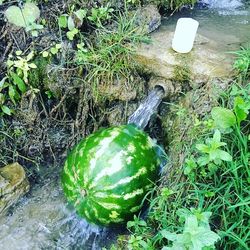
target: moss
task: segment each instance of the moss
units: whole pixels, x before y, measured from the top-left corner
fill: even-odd
[[[191,72],[188,66],[186,65],[182,66],[180,65],[176,65],[174,68],[174,70],[173,75],[174,73],[173,80],[175,80],[176,81],[185,83],[186,82],[190,82],[191,80]]]
[[[36,63],[37,68],[30,71],[29,76],[29,83],[32,87],[37,88],[42,88],[46,85],[45,84],[47,77],[48,79],[47,72],[46,68],[47,70],[48,61],[47,59],[40,56],[34,60],[35,65]]]
[[[176,57],[176,61],[180,62],[179,63],[179,65],[174,66],[173,75],[173,80],[176,81],[183,83],[189,83],[192,79],[192,73],[189,65],[190,65],[193,60],[192,55],[191,53],[184,54],[176,53],[174,51],[174,56]]]

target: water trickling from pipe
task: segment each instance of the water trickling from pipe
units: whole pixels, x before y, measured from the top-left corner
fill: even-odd
[[[146,127],[149,121],[151,116],[156,112],[158,107],[161,102],[164,95],[164,91],[162,87],[158,86],[157,86],[152,90],[151,90],[147,97],[145,99],[139,106],[137,110],[130,116],[128,120],[128,124],[135,124],[138,128],[143,129]]]

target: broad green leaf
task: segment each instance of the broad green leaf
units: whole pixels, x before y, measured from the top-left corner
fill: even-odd
[[[34,57],[34,52],[32,50],[27,56],[26,60],[29,61]]]
[[[38,7],[33,3],[25,3],[24,8],[22,10],[23,15],[27,25],[36,22],[34,21],[40,17],[40,11]]]
[[[88,10],[82,9],[79,10],[74,12],[74,13],[81,22],[82,23],[84,18],[86,17],[87,11]]]
[[[8,22],[20,27],[26,27],[26,23],[24,19],[20,8],[16,6],[11,6],[5,11],[5,15],[8,21]]]
[[[59,27],[63,28],[67,28],[67,19],[68,15],[64,14],[65,15],[61,15],[58,19],[58,23]]]
[[[26,92],[26,86],[23,80],[16,74],[12,72],[11,75],[11,76],[13,79],[14,83],[18,86],[19,90],[23,93]]]
[[[49,53],[46,51],[45,50],[42,54],[42,56],[46,58],[47,57],[49,56]]]
[[[212,118],[213,118],[215,122],[215,126],[219,128],[226,129],[231,127],[235,125],[236,123],[236,118],[234,114],[231,110],[225,108],[219,107],[214,107],[211,112]]]
[[[62,44],[57,44],[54,46],[58,49],[61,49],[62,48]]]
[[[191,215],[187,217],[186,220],[185,224],[184,233],[186,232],[190,232],[191,233],[196,231],[198,227],[198,221],[196,217],[197,216]]]
[[[35,69],[33,68],[37,68],[36,64],[32,63],[31,64],[30,62],[29,67]]]
[[[20,56],[22,53],[22,51],[20,50],[18,50],[14,53],[18,56]]]
[[[11,108],[10,110],[7,106],[3,105],[2,107],[1,105],[1,108],[3,112],[4,113],[8,115],[11,115],[11,111],[12,113]]]
[[[223,150],[217,149],[216,152],[217,157],[215,158],[219,158],[224,161],[232,161],[232,156],[230,154]]]
[[[200,151],[204,153],[209,153],[210,149],[206,144],[196,144],[196,148]]]
[[[58,53],[58,49],[56,47],[52,47],[50,50],[50,52],[54,55]]]
[[[218,235],[214,232],[210,230],[205,229],[203,230],[199,230],[201,231],[197,234],[196,238],[197,237],[202,244],[203,248],[205,246],[211,246],[215,244],[217,240],[218,241],[220,239],[219,235]]]
[[[15,100],[16,90],[13,86],[9,86],[8,93],[9,96],[11,100],[14,104],[16,104]]]
[[[70,31],[74,29],[75,27],[74,21],[72,17],[70,15],[68,18],[68,28]]]
[[[33,3],[25,3],[24,7],[25,8],[21,9],[17,6],[11,6],[5,11],[5,15],[8,21],[9,22],[17,26],[21,27],[25,27],[32,23],[34,23],[36,19],[40,17],[40,11],[38,7]]]
[[[3,103],[5,102],[5,95],[1,93],[0,94],[0,106],[4,104]]]
[[[208,156],[207,154],[206,156],[202,156],[197,159],[197,161],[199,166],[203,166],[207,165],[210,161],[209,157]]]
[[[218,142],[220,142],[221,138],[221,134],[219,130],[217,129],[216,129],[213,136],[213,141]]]
[[[238,124],[242,123],[240,122],[246,119],[248,114],[248,108],[246,103],[245,103],[244,99],[240,97],[236,97],[234,100],[234,111],[236,115]]]
[[[178,236],[176,233],[172,233],[166,230],[162,230],[161,232],[160,230],[161,235],[165,238],[171,241],[173,241],[177,240]]]
[[[4,77],[0,82],[0,92],[3,87],[5,82],[5,81],[7,78],[8,77]]]

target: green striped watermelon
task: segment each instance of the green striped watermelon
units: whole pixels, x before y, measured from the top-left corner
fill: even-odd
[[[155,149],[155,144],[150,137],[133,125],[130,124],[98,131],[84,139],[70,152],[65,163],[62,176],[62,183],[64,192],[69,202],[74,205],[79,215],[85,218],[91,223],[106,225],[125,222],[130,219],[133,214],[141,209],[143,198],[158,176],[160,161]]]

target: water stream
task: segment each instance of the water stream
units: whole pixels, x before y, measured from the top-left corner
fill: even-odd
[[[73,209],[67,205],[61,188],[59,175],[61,170],[59,167],[43,167],[46,173],[41,173],[41,179],[38,183],[33,183],[32,189],[26,197],[22,198],[16,206],[12,208],[6,216],[0,218],[0,250],[32,250],[49,249],[47,250],[59,249],[100,250],[103,246],[108,245],[115,237],[119,229],[108,229],[95,227],[90,225],[76,215]],[[180,17],[189,16],[194,18],[200,22],[199,33],[200,33],[218,42],[219,46],[225,51],[233,49],[238,49],[240,44],[250,41],[250,7],[248,3],[243,5],[243,1],[232,0],[225,1],[205,0],[202,2],[210,5],[201,9],[183,10],[183,12],[175,14],[172,18],[165,20],[161,29],[169,29],[174,31],[176,20]],[[155,88],[149,95],[143,104],[141,104],[136,113],[129,118],[129,123],[136,123],[140,128],[144,128],[150,119],[151,114],[155,112],[162,98],[162,92]]]
[[[150,91],[150,92],[147,97],[140,105],[136,111],[129,117],[128,122],[130,124],[135,124],[138,128],[143,129],[146,127],[152,115],[156,112],[158,107],[161,102],[164,95],[164,90],[160,87],[157,86],[157,87]]]

